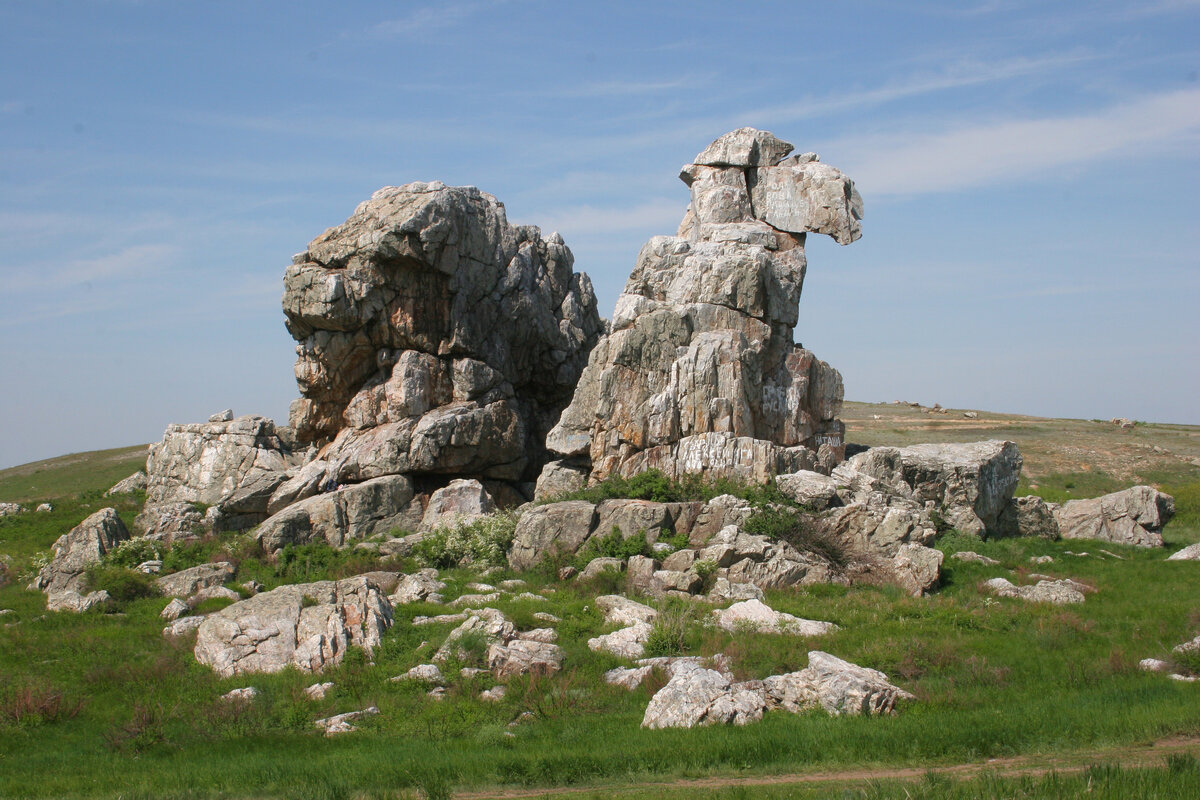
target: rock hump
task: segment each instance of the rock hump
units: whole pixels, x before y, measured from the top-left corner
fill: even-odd
[[[744,127],[718,138],[680,172],[692,199],[676,236],[654,236],[644,247],[618,300],[610,332],[596,344],[570,403],[547,438],[547,448],[560,459],[548,466],[544,481],[562,485],[564,469],[595,480],[657,467],[670,475],[701,473],[764,480],[774,474],[819,467],[826,472],[843,457],[843,426],[837,418],[844,395],[840,373],[792,340],[806,267],[804,245],[807,232],[825,233],[845,245],[861,236],[862,201],[849,178],[810,155],[787,157],[793,146],[766,132]]]

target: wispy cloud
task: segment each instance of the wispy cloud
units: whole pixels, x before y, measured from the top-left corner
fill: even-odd
[[[178,256],[178,247],[165,244],[135,244],[103,256],[74,260],[59,268],[43,269],[34,269],[6,280],[6,289],[12,292],[41,292],[65,289],[103,282],[110,283],[115,281],[143,277],[158,272]]]
[[[555,212],[536,216],[537,223],[543,231],[571,232],[576,235],[588,235],[635,230],[668,228],[673,232],[683,215],[684,207],[679,200],[659,199],[648,201],[631,208],[608,208],[584,205],[559,209]]]
[[[412,36],[455,27],[467,19],[488,8],[504,4],[511,0],[461,0],[457,2],[446,2],[417,7],[402,16],[383,21],[371,27],[370,34],[379,37]]]
[[[1188,89],[1154,95],[1087,114],[1042,119],[1002,120],[967,126],[949,126],[945,131],[911,135],[883,134],[841,143],[848,172],[871,194],[914,194],[944,191],[1030,178],[1049,169],[1091,161],[1118,153],[1143,154],[1179,144],[1200,135],[1200,89]]]

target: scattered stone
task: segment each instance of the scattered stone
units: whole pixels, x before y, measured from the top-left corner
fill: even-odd
[[[41,569],[29,588],[46,592],[48,610],[83,611],[101,604],[109,599],[106,592],[90,592],[85,597],[87,567],[98,562],[119,543],[129,538],[129,534],[114,508],[104,508],[90,515],[77,526],[56,540],[52,547],[52,557],[49,563]]]
[[[1169,672],[1172,667],[1168,662],[1162,660],[1150,658],[1147,658],[1140,661],[1138,665],[1139,669],[1152,672]]]
[[[1040,564],[1044,564],[1051,563],[1055,560],[1052,556],[1046,555],[1039,556],[1033,556],[1029,559],[1031,563]]]
[[[1099,552],[1105,555],[1118,560],[1126,560],[1125,557],[1104,549],[1100,549]]]
[[[233,563],[221,561],[202,564],[157,578],[154,583],[164,595],[179,598],[191,597],[202,589],[219,586],[233,579],[236,574],[236,567]]]
[[[16,503],[2,502],[4,503],[0,503],[0,517],[4,517],[21,513],[25,510],[22,506]]]
[[[651,729],[672,728],[689,728],[699,725],[724,724],[743,725],[760,720],[766,708],[766,700],[761,689],[756,691],[743,684],[734,684],[719,672],[696,665],[677,669],[667,684],[652,697],[644,715],[642,727]]]
[[[1187,642],[1178,645],[1173,648],[1174,652],[1183,654],[1200,652],[1200,636],[1198,636]]]
[[[370,653],[380,643],[382,634],[392,623],[392,605],[374,584],[361,576],[342,580],[283,586],[236,603],[206,617],[200,627],[194,651],[196,660],[211,667],[222,677],[251,672],[277,672],[292,664],[303,672],[318,672],[326,666],[340,663],[349,647],[358,646]]]
[[[506,694],[506,687],[502,685],[498,685],[483,691],[479,694],[479,699],[486,702],[499,702],[503,700]]]
[[[316,701],[325,699],[326,695],[334,686],[334,682],[319,682],[306,687],[304,691],[305,695],[311,700]]]
[[[566,581],[572,579],[578,574],[578,570],[572,566],[568,565],[559,569],[557,575],[559,581]]]
[[[551,624],[557,624],[561,622],[561,618],[546,612],[536,612],[531,616],[539,621]]]
[[[739,632],[743,630],[751,630],[762,633],[776,633],[807,637],[822,635],[837,629],[837,625],[827,622],[802,619],[786,613],[773,610],[756,598],[736,603],[727,608],[713,612],[718,627],[731,632]]]
[[[594,579],[598,577],[604,572],[619,573],[624,571],[626,565],[624,560],[619,558],[601,557],[590,561],[576,579],[583,581]]]
[[[171,638],[182,638],[198,630],[201,625],[206,619],[204,616],[183,616],[176,619],[162,631],[164,637]]]
[[[189,611],[189,606],[182,600],[178,598],[173,598],[164,608],[160,613],[160,617],[169,621],[174,621]]]
[[[1001,597],[1014,597],[1033,602],[1059,604],[1083,603],[1085,599],[1084,593],[1077,587],[1081,586],[1073,581],[1061,580],[1057,581],[1041,580],[1037,584],[1029,586],[1016,586],[1006,579],[998,577],[985,582],[984,585],[991,593]]]
[[[230,408],[214,414],[208,418],[208,422],[212,423],[227,422],[234,420],[234,411]]]
[[[1068,501],[1055,509],[1054,514],[1063,538],[1078,539],[1092,539],[1144,547],[1159,547],[1163,545],[1161,530],[1175,514],[1174,498],[1147,486],[1136,486],[1129,489],[1092,499]]]
[[[432,658],[434,662],[443,663],[453,657],[463,659],[468,655],[459,645],[459,640],[465,636],[480,635],[487,645],[507,642],[516,636],[516,630],[512,623],[500,612],[494,609],[471,610],[466,619],[448,635],[445,641]]]
[[[606,651],[620,658],[631,660],[644,656],[644,645],[648,641],[652,626],[644,622],[639,622],[610,633],[589,639],[587,645],[593,651]]]
[[[605,619],[606,623],[628,626],[640,623],[651,623],[656,619],[658,612],[649,606],[639,603],[621,595],[603,595],[595,598],[595,604],[605,612]]]
[[[1200,560],[1200,543],[1196,543],[1183,548],[1169,556],[1166,560],[1182,560],[1195,561]]]
[[[496,602],[500,599],[500,592],[493,592],[488,594],[464,594],[452,601],[450,605],[457,608],[481,606]]]
[[[522,601],[547,602],[547,597],[529,592],[523,592],[512,597],[513,601]]]
[[[38,505],[35,510],[35,513],[48,513],[54,511],[53,506],[49,503],[45,502]]]
[[[900,586],[913,596],[918,597],[923,596],[937,586],[940,580],[940,572],[944,557],[943,552],[915,543],[907,543],[900,546],[891,563],[892,572]]]
[[[130,494],[139,491],[144,491],[147,487],[147,476],[144,471],[140,470],[118,482],[105,492],[105,496],[111,496],[121,494]]]
[[[1185,675],[1177,673],[1171,673],[1168,677],[1173,680],[1185,682],[1195,682],[1200,680],[1200,677],[1193,675]]]
[[[380,712],[377,707],[372,706],[362,710],[343,713],[327,718],[316,720],[314,724],[319,728],[323,729],[324,733],[327,737],[354,731],[358,729],[351,723],[370,715],[376,715]]]
[[[412,574],[404,576],[388,599],[394,605],[399,605],[417,602],[431,602],[430,597],[445,589],[445,583],[439,580],[439,574],[436,569],[426,568]]]
[[[446,698],[447,692],[446,687],[436,686],[425,693],[427,697],[435,701],[440,701]]]
[[[771,708],[781,708],[796,713],[820,706],[830,715],[891,714],[900,699],[913,699],[913,695],[891,684],[884,673],[856,665],[820,651],[810,651],[808,666],[802,671],[765,678],[762,682],[767,704]]]
[[[998,566],[1001,562],[997,560],[972,551],[960,551],[950,555],[950,559],[967,563],[976,563],[988,566]]]
[[[245,687],[232,690],[221,696],[221,699],[228,702],[249,702],[254,700],[259,694],[259,690],[253,687]]]
[[[963,412],[963,416],[968,419],[978,419],[978,413],[973,411],[966,411],[968,412]]]
[[[513,591],[527,586],[526,580],[518,579],[509,579],[503,581],[499,584],[502,589]]]
[[[394,682],[407,681],[413,681],[442,686],[445,682],[444,676],[436,664],[422,664],[409,669],[406,673],[389,679]]]
[[[549,628],[538,628],[516,633],[516,638],[521,640],[542,642],[543,643],[556,643],[559,637],[556,630]]]

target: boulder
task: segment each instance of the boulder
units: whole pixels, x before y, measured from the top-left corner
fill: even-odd
[[[587,643],[589,648],[594,651],[606,651],[620,658],[631,660],[639,658],[644,654],[644,646],[648,640],[652,628],[651,624],[644,622],[638,622],[613,632],[589,639]]]
[[[848,178],[812,157],[783,159],[791,146],[766,132],[744,129],[722,136],[679,173],[691,192],[691,203],[677,236],[656,236],[645,245],[617,303],[609,332],[595,345],[569,404],[546,439],[548,450],[574,464],[587,464],[591,480],[658,468],[671,477],[699,474],[766,481],[776,474],[819,467],[827,472],[842,456],[844,426],[837,419],[843,396],[841,374],[792,341],[805,270],[804,237],[810,231],[826,233],[844,243],[858,237],[862,203]]]
[[[214,507],[225,517],[226,529],[248,528],[266,518],[268,502],[274,490],[285,480],[292,456],[279,437],[272,421],[263,417],[252,415],[199,424],[175,424],[168,426],[161,441],[150,448],[146,468],[146,504],[135,525],[144,534],[163,530],[162,516],[176,514],[180,504],[198,504]]]
[[[762,683],[767,704],[771,708],[779,708],[796,713],[818,707],[833,715],[873,715],[893,713],[896,703],[902,699],[913,699],[913,695],[891,684],[884,673],[856,665],[820,651],[810,651],[808,667],[800,671],[766,678]]]
[[[599,557],[591,560],[577,577],[577,580],[590,580],[598,577],[605,572],[619,573],[624,571],[626,564],[624,560],[619,558],[605,557]]]
[[[718,671],[690,664],[676,670],[667,684],[652,697],[644,715],[642,727],[651,729],[672,728],[689,728],[700,725],[723,724],[743,725],[760,720],[766,708],[766,700],[761,690],[755,690],[747,685],[733,683]]]
[[[596,505],[583,501],[567,501],[533,507],[523,514],[517,524],[512,545],[508,557],[508,563],[513,569],[520,570],[528,569],[548,555],[555,552],[566,555],[573,555],[593,531],[596,519]]]
[[[421,682],[433,685],[444,685],[445,681],[444,677],[438,665],[434,664],[422,664],[411,668],[406,673],[392,678],[391,681],[412,681]]]
[[[1034,585],[1016,586],[1005,578],[997,577],[985,582],[984,587],[997,596],[1023,599],[1032,602],[1047,603],[1059,605],[1085,602],[1085,597],[1082,585],[1070,580],[1040,580]]]
[[[923,596],[938,585],[944,556],[941,551],[915,543],[908,543],[901,546],[892,560],[891,569],[899,585],[914,597]]]
[[[440,527],[452,527],[470,522],[496,510],[496,505],[492,497],[478,480],[470,479],[454,479],[449,485],[433,492],[425,508],[420,527],[428,532]]]
[[[1010,498],[1000,518],[999,534],[1010,536],[1027,536],[1056,541],[1060,536],[1059,525],[1055,517],[1056,505],[1047,503],[1041,498],[1035,495]]]
[[[1163,547],[1161,530],[1175,514],[1174,498],[1149,486],[1136,486],[1129,489],[1092,499],[1068,501],[1055,509],[1053,513],[1063,539],[1091,539],[1144,547]]]
[[[427,601],[445,588],[445,583],[439,580],[438,570],[430,568],[424,568],[413,574],[402,576],[388,600],[394,605],[400,605],[409,603]]]
[[[195,503],[181,502],[167,502],[144,506],[135,521],[135,529],[139,531],[143,538],[168,544],[199,539],[206,531],[206,514]]]
[[[547,501],[583,489],[586,485],[589,470],[585,467],[574,466],[565,460],[547,462],[537,480],[534,495],[534,502]]]
[[[960,561],[966,563],[976,563],[988,566],[998,566],[1001,562],[997,560],[972,551],[960,551],[949,555],[952,560]]]
[[[814,511],[822,511],[832,506],[841,505],[837,481],[825,474],[807,470],[802,470],[795,473],[779,475],[775,480],[776,485],[782,493],[798,503]]]
[[[230,562],[213,562],[199,565],[168,575],[157,578],[154,582],[164,595],[177,598],[189,598],[203,588],[219,586],[233,579],[236,574],[236,566]]]
[[[168,603],[160,613],[160,617],[170,622],[175,620],[189,612],[189,607],[184,601],[177,597],[175,597]]]
[[[0,518],[21,513],[25,510],[20,504],[7,502],[2,502],[0,505]]]
[[[558,234],[543,236],[535,226],[509,226],[502,203],[473,187],[449,187],[435,181],[380,189],[344,222],[314,239],[286,270],[283,303],[288,329],[298,344],[295,371],[301,397],[291,405],[290,422],[299,443],[320,445],[342,439],[319,456],[330,461],[339,484],[386,474],[416,474],[487,477],[510,481],[533,480],[545,460],[542,440],[567,401],[602,326],[587,275],[572,272],[573,256]]]
[[[486,656],[489,669],[496,678],[503,678],[524,674],[547,675],[559,672],[566,654],[557,644],[519,637],[504,643],[494,643],[489,646]]]
[[[59,537],[52,546],[52,559],[43,567],[30,585],[30,589],[46,592],[49,610],[82,611],[109,600],[106,592],[86,592],[86,569],[97,563],[119,543],[129,538],[129,533],[114,508],[103,508],[89,516],[69,532]]]
[[[129,494],[139,491],[144,491],[147,487],[147,476],[144,471],[140,470],[115,484],[105,492],[105,496],[109,496],[121,494]]]
[[[596,536],[605,536],[616,530],[626,540],[644,534],[647,542],[654,543],[664,532],[671,533],[672,517],[667,504],[635,499],[609,499],[601,502],[597,507],[597,519],[594,530]]]
[[[466,619],[450,633],[433,657],[434,662],[443,663],[452,658],[464,659],[467,655],[459,641],[465,637],[481,637],[487,646],[498,643],[503,644],[515,638],[516,630],[511,621],[500,612],[494,609],[487,608],[468,612]]]
[[[313,724],[321,729],[326,737],[352,732],[358,729],[352,723],[368,716],[377,715],[379,711],[378,707],[372,706],[362,710],[347,712],[329,717],[316,720]]]
[[[210,667],[222,678],[241,673],[277,672],[291,665],[304,672],[318,672],[327,666],[340,663],[349,647],[361,647],[369,653],[380,643],[383,632],[392,625],[392,608],[386,597],[373,583],[360,576],[343,580],[283,586],[236,603],[206,617],[200,626],[194,651],[197,661]]]
[[[1183,548],[1169,556],[1166,560],[1180,560],[1195,561],[1200,560],[1200,543],[1196,543]]]
[[[407,511],[413,496],[412,482],[406,476],[392,475],[342,487],[334,491],[301,500],[266,519],[256,530],[255,536],[268,554],[275,554],[287,545],[300,545],[320,541],[339,547],[399,528],[412,520]]]
[[[776,611],[757,599],[748,599],[734,604],[725,609],[713,611],[717,626],[732,633],[747,630],[763,633],[775,633],[806,637],[822,635],[837,629],[837,625],[828,622],[816,621],[799,618],[787,613]]]
[[[651,623],[656,619],[658,612],[653,608],[620,595],[603,595],[595,598],[596,605],[604,611],[606,622],[623,626],[629,626],[641,623]]]

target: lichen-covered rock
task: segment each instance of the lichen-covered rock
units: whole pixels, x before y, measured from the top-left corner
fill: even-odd
[[[1174,498],[1149,486],[1136,486],[1129,489],[1092,499],[1068,501],[1053,510],[1062,538],[1079,539],[1092,539],[1144,547],[1163,547],[1161,530],[1175,514]]]
[[[891,714],[898,700],[912,699],[913,695],[891,684],[884,673],[856,665],[820,651],[810,651],[808,667],[800,671],[766,678],[762,683],[768,706],[796,713],[820,706],[830,715]]]
[[[787,613],[776,611],[757,599],[751,599],[735,603],[727,608],[713,612],[717,626],[732,632],[748,630],[764,633],[776,633],[807,637],[822,635],[837,629],[837,625],[828,622],[803,619]]]
[[[58,538],[52,546],[52,559],[38,573],[29,588],[46,592],[49,610],[81,611],[109,600],[106,592],[86,592],[86,569],[99,561],[119,543],[129,538],[129,533],[114,508],[104,508],[90,515],[72,530]]]
[[[900,546],[891,563],[892,572],[900,586],[913,596],[920,597],[936,587],[940,580],[944,556],[941,551],[915,543],[908,543]]]
[[[178,513],[179,504],[201,504],[217,508],[225,518],[225,529],[248,528],[266,518],[268,501],[276,488],[285,480],[292,456],[278,435],[273,422],[263,417],[250,415],[231,420],[196,424],[175,424],[168,426],[161,442],[151,446],[146,465],[146,504],[134,526],[143,533],[157,533],[163,539],[164,523],[159,517]]]
[[[547,447],[562,458],[589,463],[592,480],[656,468],[673,477],[689,474],[723,475],[763,481],[778,473],[819,467],[827,471],[842,457],[844,428],[837,419],[843,393],[840,373],[792,341],[805,269],[804,232],[825,232],[844,243],[857,238],[862,204],[846,176],[809,158],[783,160],[791,146],[766,132],[743,128],[720,138],[680,172],[693,197],[678,236],[655,236],[645,245],[617,303],[610,331],[594,348],[570,403],[547,438]],[[761,195],[761,209],[752,200]]]
[[[251,672],[278,672],[290,664],[305,672],[318,672],[329,665],[340,663],[351,646],[361,647],[369,652],[380,643],[382,634],[392,625],[392,606],[376,585],[362,576],[350,579],[283,586],[241,601],[205,617],[200,626],[194,651],[197,661],[211,667],[222,677]]]
[[[572,272],[573,257],[557,233],[545,237],[533,226],[509,226],[502,203],[473,187],[451,187],[435,182],[383,188],[359,206],[347,221],[314,239],[286,271],[283,304],[289,330],[299,344],[295,371],[302,398],[293,403],[290,419],[299,442],[322,444],[349,430],[362,434],[382,426],[396,426],[382,438],[391,444],[374,453],[357,447],[358,470],[391,458],[378,474],[466,474],[510,480],[533,479],[544,461],[541,441],[567,401],[601,327],[587,275]],[[338,481],[354,480],[338,471]]]
[[[157,578],[154,582],[164,595],[177,598],[189,598],[202,589],[221,585],[233,579],[236,574],[236,566],[230,562],[213,562],[199,565],[168,575]]]
[[[682,665],[675,670],[669,682],[652,697],[644,715],[642,727],[651,729],[672,728],[688,728],[700,725],[723,724],[743,725],[760,720],[766,708],[766,700],[761,690],[755,690],[746,685],[733,683],[718,671],[696,665]]]
[[[268,553],[276,553],[287,545],[300,545],[322,540],[335,548],[410,524],[409,506],[414,494],[411,480],[402,475],[391,475],[345,486],[334,491],[307,498],[285,508],[264,521],[255,532],[256,538]]]

